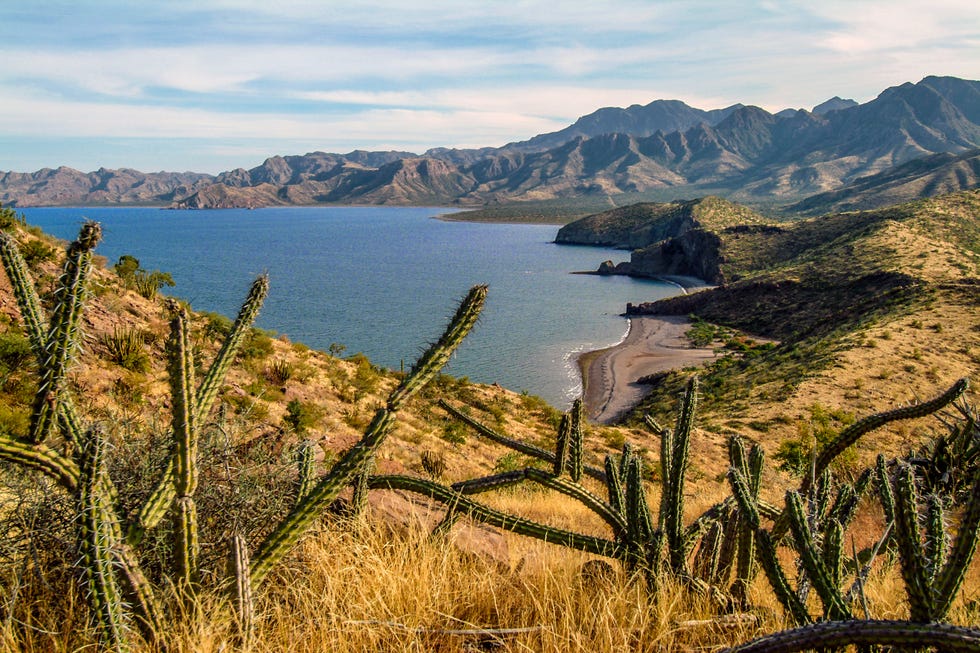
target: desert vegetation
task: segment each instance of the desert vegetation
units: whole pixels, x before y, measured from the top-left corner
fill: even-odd
[[[691,457],[703,382],[689,374],[676,404],[634,429],[599,429],[584,423],[579,403],[563,416],[536,400],[442,376],[438,371],[476,322],[488,289],[476,286],[460,303],[446,330],[407,373],[379,370],[362,358],[322,357],[252,327],[270,280],[256,279],[235,321],[196,315],[175,299],[114,296],[93,260],[100,227],[90,222],[62,255],[33,271],[20,253],[21,244],[41,238],[5,212],[0,251],[13,300],[0,346],[4,399],[0,422],[2,548],[0,552],[0,636],[7,650],[475,650],[712,650],[791,651],[850,644],[966,651],[980,647],[978,596],[963,584],[979,574],[973,559],[980,530],[980,432],[975,409],[962,400],[968,381],[956,381],[930,399],[829,423],[817,445],[796,459],[796,478],[769,466],[762,446],[736,434],[726,436],[727,472],[708,479]],[[931,436],[915,452],[880,455],[869,468],[837,465],[847,451],[881,427],[931,418]],[[107,305],[156,311],[139,323],[123,323],[123,309],[98,343],[82,333]],[[78,388],[98,381],[111,397],[100,404]],[[336,399],[328,411],[303,386],[322,388]],[[92,355],[105,361],[97,381],[87,378]],[[327,428],[345,435],[330,446],[320,434]]]

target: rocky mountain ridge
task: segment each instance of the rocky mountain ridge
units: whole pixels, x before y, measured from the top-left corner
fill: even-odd
[[[27,173],[0,173],[0,202],[12,206],[76,204],[142,203],[168,205],[176,208],[253,207],[274,205],[355,204],[427,204],[481,206],[494,203],[590,196],[627,196],[658,191],[687,196],[715,193],[744,202],[791,203],[815,194],[836,191],[849,184],[927,155],[962,153],[980,147],[980,82],[944,77],[928,77],[915,84],[907,83],[888,89],[864,105],[834,97],[811,110],[784,111],[774,115],[758,107],[738,105],[715,111],[698,110],[678,101],[659,100],[644,106],[600,109],[562,130],[498,148],[466,150],[435,148],[420,156],[406,152],[311,153],[303,156],[274,156],[251,170],[240,168],[214,176],[189,173],[155,173],[148,175],[128,170],[82,173],[65,168]]]

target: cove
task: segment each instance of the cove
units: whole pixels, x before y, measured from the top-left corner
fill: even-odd
[[[446,369],[446,373],[537,395],[559,408],[566,408],[582,389],[575,359],[579,353],[609,346],[622,340],[629,324],[622,316],[627,302],[640,303],[678,294],[677,287],[657,281],[570,274],[596,268],[601,260],[628,258],[621,250],[553,244],[558,226],[523,224],[491,224],[431,219],[453,210],[428,207],[329,207],[244,210],[187,211],[140,207],[20,208],[27,221],[62,239],[73,239],[85,218],[101,221],[105,238],[96,251],[113,263],[124,253],[137,257],[143,268],[169,272],[178,285],[167,292],[188,301],[195,310],[214,311],[233,317],[253,278],[263,272],[270,274],[271,291],[257,324],[317,349],[326,350],[333,342],[346,346],[345,356],[361,351],[375,364],[395,369],[410,365],[441,329],[470,285],[489,284],[488,303],[479,323]]]

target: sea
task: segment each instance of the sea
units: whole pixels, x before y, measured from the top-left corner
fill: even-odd
[[[475,223],[453,219],[453,210],[435,207],[318,207],[196,211],[138,207],[90,208],[19,208],[29,222],[66,241],[74,238],[85,219],[102,223],[104,239],[96,251],[112,264],[124,253],[138,258],[143,269],[169,272],[177,285],[164,291],[189,302],[195,310],[218,312],[234,318],[255,276],[268,273],[271,290],[256,325],[320,350],[343,344],[345,356],[363,352],[376,366],[407,370],[429,343],[436,341],[460,300],[475,283],[489,285],[487,304],[478,324],[446,368],[445,373],[540,396],[557,408],[565,409],[581,392],[581,380],[576,361],[580,353],[613,345],[625,338],[629,323],[622,315],[628,302],[650,301],[680,293],[679,287],[660,281],[577,274],[596,269],[601,261],[628,259],[623,250],[554,244],[557,225]]]

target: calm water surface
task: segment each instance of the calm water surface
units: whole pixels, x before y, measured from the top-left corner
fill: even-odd
[[[194,308],[235,316],[253,278],[267,271],[272,288],[257,324],[324,351],[334,342],[347,346],[346,353],[364,352],[374,363],[396,369],[412,363],[430,341],[437,339],[459,300],[473,284],[489,284],[488,304],[477,327],[446,369],[448,373],[535,394],[564,409],[582,390],[575,359],[578,353],[619,343],[626,331],[625,305],[677,294],[675,286],[652,281],[570,274],[574,271],[595,269],[603,259],[624,260],[628,255],[620,250],[554,245],[557,226],[452,222],[430,219],[446,209],[420,208],[317,208],[244,210],[178,211],[149,208],[22,208],[28,221],[63,239],[73,239],[85,217],[101,221],[105,236],[97,251],[114,263],[123,253],[137,257],[144,268],[169,271],[178,285],[167,292],[189,301]]]

